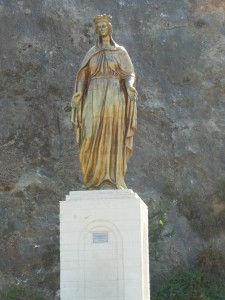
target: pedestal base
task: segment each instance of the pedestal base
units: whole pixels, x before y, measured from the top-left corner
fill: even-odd
[[[148,233],[148,214],[147,207],[141,199],[131,190],[125,190],[111,190],[70,192],[65,201],[60,202],[60,254],[61,258],[60,269],[61,300],[150,300],[149,287]]]

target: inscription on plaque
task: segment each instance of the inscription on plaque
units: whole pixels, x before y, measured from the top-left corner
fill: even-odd
[[[108,232],[104,231],[106,232],[93,232],[93,243],[108,243]]]

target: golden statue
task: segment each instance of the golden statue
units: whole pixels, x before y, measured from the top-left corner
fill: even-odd
[[[98,37],[96,45],[89,50],[84,59],[76,78],[75,89],[71,104],[72,110],[71,120],[75,126],[76,138],[80,148],[80,161],[82,166],[83,180],[86,187],[90,189],[100,189],[106,187],[115,188],[113,189],[127,188],[124,179],[127,167],[127,161],[130,157],[132,153],[134,132],[136,128],[137,118],[136,99],[137,101],[137,92],[134,86],[135,78],[134,69],[129,56],[125,48],[116,44],[112,37],[112,31],[111,16],[107,15],[99,15],[94,20]]]

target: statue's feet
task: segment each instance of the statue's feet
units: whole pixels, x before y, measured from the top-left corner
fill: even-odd
[[[127,189],[127,187],[124,181],[116,184],[112,183],[110,180],[106,180],[104,181],[98,186],[91,186],[89,187],[83,186],[83,189],[90,190],[104,190],[121,189]]]
[[[116,189],[117,189],[116,185],[115,185],[109,181],[105,181],[103,182],[102,182],[99,188],[101,190]]]

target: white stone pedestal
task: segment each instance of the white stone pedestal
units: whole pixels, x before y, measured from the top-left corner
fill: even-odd
[[[61,258],[60,267],[60,282],[61,300],[150,300],[149,285],[148,235],[148,214],[147,207],[141,199],[131,190],[107,190],[70,192],[65,201],[60,201],[60,254]]]

